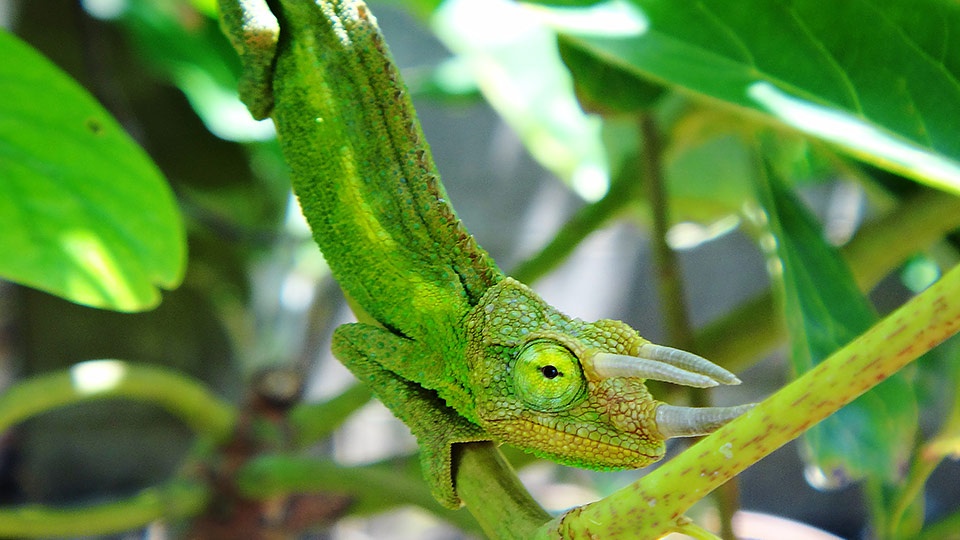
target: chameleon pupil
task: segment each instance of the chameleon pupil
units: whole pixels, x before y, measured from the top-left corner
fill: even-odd
[[[553,379],[560,375],[559,370],[555,366],[551,365],[541,367],[541,372],[545,378],[549,379]]]

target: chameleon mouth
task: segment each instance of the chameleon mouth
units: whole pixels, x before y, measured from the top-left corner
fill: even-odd
[[[529,420],[520,419],[508,422],[496,422],[497,435],[505,442],[566,465],[591,469],[614,470],[640,468],[658,460],[663,456],[664,448],[662,443],[655,441],[646,441],[630,433],[602,433],[599,429],[571,426],[566,428],[552,427]]]

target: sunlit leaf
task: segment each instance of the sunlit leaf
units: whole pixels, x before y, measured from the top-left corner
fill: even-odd
[[[41,55],[11,35],[0,34],[0,144],[0,276],[53,293],[79,303],[127,311],[147,309],[160,302],[158,287],[172,288],[182,280],[186,258],[183,226],[173,196],[160,172],[144,152],[87,92]]]
[[[844,2],[743,0],[739,1],[663,2],[655,0],[613,0],[585,8],[536,8],[575,45],[612,64],[667,85],[766,115],[785,125],[834,144],[857,157],[945,190],[960,193],[960,74],[960,50],[955,37],[960,34],[960,3],[934,0],[853,0]],[[580,18],[596,18],[606,10],[617,24],[587,26],[572,24]]]
[[[213,134],[226,140],[239,141],[269,140],[276,134],[270,121],[255,121],[237,95],[237,89],[240,66],[238,57],[217,22],[216,15],[208,10],[198,11],[186,0],[159,2],[148,0],[130,0],[126,9],[119,15],[119,21],[128,31],[141,55],[159,76],[169,80],[184,93],[193,108]]]
[[[601,119],[585,115],[575,97],[569,73],[560,59],[554,34],[527,10],[513,3],[502,0],[452,0],[443,4],[434,16],[433,27],[439,38],[465,62],[487,100],[518,134],[532,155],[546,168],[568,183],[585,198],[595,200],[607,191],[609,171],[600,137]]]
[[[865,331],[878,319],[866,298],[859,291],[848,267],[835,249],[827,243],[816,220],[776,176],[770,167],[765,178],[760,180],[758,191],[769,220],[769,228],[775,239],[777,267],[781,273],[793,368],[798,375],[804,373]],[[807,478],[820,487],[838,487],[849,481],[870,477],[889,480],[897,477],[909,455],[917,425],[917,405],[910,385],[901,373],[891,377],[807,432],[804,437],[805,456],[812,467]]]

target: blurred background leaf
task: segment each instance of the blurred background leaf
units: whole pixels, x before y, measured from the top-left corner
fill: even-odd
[[[527,10],[507,0],[453,0],[443,3],[433,16],[432,25],[439,38],[457,56],[447,62],[455,62],[464,66],[463,70],[470,74],[486,99],[520,136],[530,153],[546,168],[571,185],[576,192],[588,200],[596,200],[604,194],[609,184],[609,169],[601,141],[599,120],[583,113],[575,99],[572,81],[559,56],[552,32]]]
[[[787,190],[772,168],[766,167],[767,176],[759,181],[758,194],[768,219],[772,241],[766,244],[775,246],[775,274],[781,277],[794,376],[804,374],[874,324],[878,317],[855,283],[847,265],[836,250],[828,244],[816,220],[796,197]],[[837,488],[868,477],[894,483],[904,470],[914,444],[918,413],[913,391],[906,374],[902,372],[892,376],[804,434],[805,456],[811,468],[807,473],[808,479],[818,487]]]

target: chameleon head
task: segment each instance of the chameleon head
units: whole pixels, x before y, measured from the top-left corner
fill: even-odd
[[[497,439],[565,464],[596,469],[640,468],[663,457],[666,438],[707,434],[746,410],[751,406],[715,408],[674,407],[654,400],[643,383],[647,378],[700,387],[740,383],[733,374],[691,353],[651,344],[623,322],[606,320],[589,323],[569,318],[552,308],[523,284],[508,278],[490,289],[468,316],[468,359],[476,416],[481,426]]]

